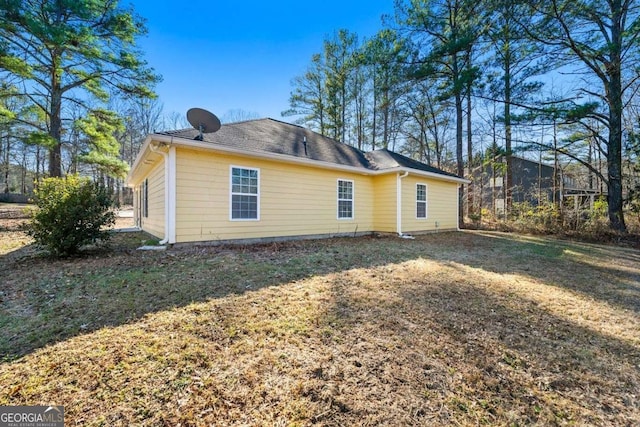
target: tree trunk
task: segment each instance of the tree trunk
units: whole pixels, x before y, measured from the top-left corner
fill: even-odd
[[[508,217],[512,207],[512,188],[513,184],[512,157],[512,133],[510,109],[511,105],[511,80],[510,59],[508,51],[505,56],[504,81],[504,112],[505,134],[505,144],[506,170],[503,184],[505,191],[505,202],[504,206],[505,212],[505,217]]]
[[[621,97],[614,98],[614,101],[610,107],[610,126],[609,141],[607,155],[607,163],[608,181],[607,185],[608,193],[607,199],[608,203],[608,214],[610,222],[610,227],[616,231],[623,232],[627,232],[623,211],[622,182],[622,172],[621,168],[622,162],[621,152],[622,142],[622,108]],[[620,90],[621,86],[612,82],[612,86],[611,90]]]
[[[561,198],[558,197],[558,170],[559,164],[558,155],[557,120],[554,116],[553,123],[553,133],[554,155],[554,162],[552,180],[552,201],[555,206],[559,207]]]
[[[473,165],[472,127],[471,112],[472,108],[471,89],[471,82],[468,82],[467,93],[466,92],[467,112],[466,122],[467,130],[467,141],[468,163],[468,177],[473,181],[467,185],[468,191],[467,199],[468,209],[468,215],[475,213],[474,204],[474,197],[473,193],[474,189],[473,175],[472,171]],[[470,48],[467,53],[469,63],[471,57]]]
[[[376,85],[376,71],[374,65],[372,80],[374,85],[373,94],[373,107],[372,105],[373,110],[372,131],[372,150],[376,150],[376,125],[377,111],[378,107],[377,105],[378,97],[378,93]]]
[[[384,100],[383,109],[383,144],[384,148],[388,148],[389,144],[389,134],[388,130],[389,114],[389,106],[388,93],[386,89],[385,90],[383,100]]]
[[[57,73],[57,68],[54,61],[53,71],[51,75],[51,87],[49,135],[56,143],[49,151],[49,175],[52,177],[58,177],[62,176],[61,159],[61,147],[62,121],[61,116],[62,94]]]
[[[5,184],[4,193],[9,193],[10,189],[9,188],[9,180],[10,158],[9,154],[11,150],[10,140],[11,142],[11,137],[8,133],[6,136],[6,149],[4,152],[3,165],[4,163],[4,174]]]
[[[458,176],[463,177],[464,175],[463,142],[463,137],[462,133],[463,127],[463,98],[461,93],[458,90],[455,95],[456,123],[456,150],[457,172]],[[460,225],[464,224],[464,185],[459,185],[458,206],[458,213]]]
[[[612,9],[614,17],[611,27],[611,63],[607,70],[610,78],[606,90],[608,94],[609,106],[609,135],[607,155],[608,187],[608,214],[611,228],[620,232],[627,232],[624,219],[623,208],[622,185],[622,95],[621,53],[622,47],[622,31],[621,24],[622,6],[620,0],[614,0]]]

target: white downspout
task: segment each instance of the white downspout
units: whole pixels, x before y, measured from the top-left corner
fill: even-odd
[[[176,243],[176,162],[176,148],[172,144],[167,155],[167,170],[164,171],[168,176],[168,185],[165,186],[166,198],[168,201],[166,224],[166,229],[167,233],[165,239],[168,239],[167,243],[171,244]]]
[[[176,182],[176,148],[170,143],[168,152],[158,149],[151,144],[149,146],[152,151],[163,155],[165,168],[164,181],[165,196],[164,200],[165,216],[165,238],[159,242],[160,245],[176,243],[176,190],[175,186]]]
[[[409,172],[406,170],[402,176],[399,172],[397,175],[397,204],[396,208],[397,226],[397,234],[401,237],[403,236],[402,229],[402,187],[401,180],[408,176]]]
[[[460,188],[462,184],[458,184],[457,186],[456,199],[456,225],[457,231],[461,231],[460,226],[460,220],[459,215],[460,209],[459,211],[460,203],[460,198],[459,196]]]

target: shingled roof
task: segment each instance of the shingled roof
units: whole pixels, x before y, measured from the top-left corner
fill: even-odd
[[[407,168],[457,178],[456,175],[414,160],[400,154],[385,149],[377,150],[368,153],[300,126],[268,118],[223,124],[217,132],[203,134],[202,142],[238,149],[249,152],[278,154],[320,161],[340,165],[379,171],[397,168]],[[164,135],[193,140],[199,138],[199,131],[194,129],[185,129],[159,133]]]
[[[382,170],[401,167],[414,169],[458,178],[457,174],[450,173],[415,160],[395,152],[385,149],[380,149],[365,154],[375,170]]]
[[[217,132],[203,134],[202,141],[249,151],[275,153],[348,166],[359,167],[370,169],[370,165],[365,153],[353,147],[299,126],[272,119],[267,118],[227,124],[223,124]],[[192,128],[178,131],[164,132],[164,134],[187,139],[195,139],[200,132]]]

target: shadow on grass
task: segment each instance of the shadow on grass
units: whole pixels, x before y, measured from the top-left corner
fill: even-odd
[[[570,321],[529,300],[504,289],[496,289],[481,269],[473,271],[463,264],[446,262],[439,273],[425,274],[429,269],[411,271],[411,264],[407,266],[409,281],[405,280],[387,295],[389,302],[362,299],[356,283],[336,283],[333,288],[335,303],[327,317],[337,330],[332,339],[342,349],[307,377],[311,394],[331,399],[330,410],[322,413],[321,421],[331,425],[365,424],[442,425],[632,425],[640,410],[635,396],[640,378],[640,354],[637,346]],[[342,382],[349,384],[367,384],[367,393],[346,385],[328,398],[323,393],[331,383]],[[384,349],[383,356],[370,358],[372,348]],[[465,281],[450,282],[460,274],[466,276]],[[386,278],[370,287],[384,286]]]
[[[640,313],[640,251],[634,249],[577,242],[541,237],[523,236],[500,233],[489,233],[477,232],[472,240],[479,251],[486,251],[490,257],[493,247],[512,252],[510,256],[504,258],[504,263],[492,262],[488,263],[479,257],[473,260],[467,260],[468,265],[487,269],[497,273],[516,273],[540,280],[548,284],[571,290],[621,308]]]
[[[534,242],[523,242],[503,236],[497,239],[489,235],[466,233],[447,233],[425,236],[412,241],[394,238],[349,238],[238,247],[196,247],[154,252],[145,252],[133,250],[146,236],[133,234],[115,235],[111,250],[90,253],[81,258],[58,260],[36,257],[0,257],[0,275],[6,278],[0,304],[0,358],[6,361],[15,359],[42,347],[81,334],[134,321],[148,314],[190,304],[285,284],[313,276],[345,271],[355,268],[369,268],[421,258],[455,262],[496,272],[521,271],[523,259],[532,262],[524,273],[534,277],[545,265],[547,254],[536,254],[537,249],[544,251],[544,246]],[[638,300],[620,301],[604,292],[600,294],[580,283],[572,283],[570,275],[556,285],[571,288],[637,311]],[[505,256],[503,267],[484,266],[486,257]],[[552,248],[551,266],[558,258],[569,265],[577,265],[577,261],[559,256]],[[522,253],[531,252],[524,259]],[[547,279],[546,272],[539,278]]]

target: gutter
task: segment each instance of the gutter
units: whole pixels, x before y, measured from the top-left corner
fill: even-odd
[[[402,179],[409,175],[409,171],[405,171],[402,175],[399,172],[397,175],[397,196],[396,200],[397,204],[396,208],[397,226],[397,233],[399,237],[404,237],[402,230]]]
[[[153,152],[163,155],[165,168],[164,179],[164,185],[165,195],[164,199],[165,219],[165,238],[158,243],[161,245],[176,243],[176,149],[173,143],[173,138],[168,142],[168,151],[161,150],[150,142],[149,149]],[[160,141],[163,148],[165,145],[166,141]]]
[[[462,184],[458,184],[457,186],[456,203],[456,225],[457,231],[461,231],[460,224],[460,218],[459,214],[460,210],[460,197],[459,195]]]

